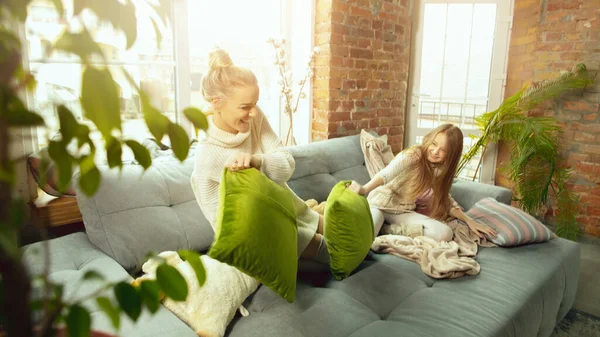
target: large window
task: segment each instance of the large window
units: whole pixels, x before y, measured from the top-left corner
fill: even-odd
[[[474,119],[485,112],[496,109],[502,101],[505,82],[506,57],[510,17],[510,0],[478,0],[472,1],[450,0],[418,0],[418,23],[415,32],[415,46],[413,50],[414,66],[411,70],[412,76],[409,123],[407,130],[407,145],[419,143],[425,133],[443,123],[453,123],[461,128],[465,137],[464,144],[465,151],[475,142],[469,135],[478,135]],[[475,170],[481,158],[475,158],[461,174],[462,178],[480,180],[486,182],[493,182],[495,150],[487,151],[483,163],[484,170]]]
[[[266,39],[302,35],[305,41],[310,41],[311,31],[307,27],[311,27],[312,1],[303,2],[306,15],[287,20],[292,10],[292,0],[226,0],[214,1],[172,0],[173,7],[171,25],[163,28],[162,41],[158,49],[153,24],[148,17],[149,9],[146,0],[134,1],[140,12],[137,19],[138,35],[136,43],[130,50],[126,50],[126,40],[124,35],[113,30],[110,24],[98,23],[95,14],[83,11],[83,22],[86,26],[95,27],[91,32],[95,40],[99,42],[108,61],[109,67],[120,90],[123,121],[123,131],[126,137],[140,141],[151,136],[146,127],[141,112],[140,99],[123,75],[122,68],[131,74],[139,86],[149,93],[153,104],[174,122],[186,123],[179,115],[183,108],[192,105],[206,109],[209,105],[201,97],[200,80],[207,69],[209,51],[216,46],[226,49],[237,64],[251,68],[257,75],[261,92],[259,103],[277,133],[281,132],[279,79],[272,48]],[[76,57],[57,52],[46,56],[47,47],[60,36],[65,29],[76,31],[81,30],[81,21],[71,19],[73,15],[73,4],[71,0],[64,0],[66,14],[62,19],[49,0],[34,0],[29,7],[29,15],[25,27],[29,68],[36,77],[38,84],[35,92],[29,99],[29,104],[44,116],[50,128],[51,135],[40,129],[37,133],[37,143],[43,147],[57,129],[56,105],[63,104],[72,110],[81,122],[86,122],[79,103],[82,65]],[[291,56],[303,54],[304,57],[289,58],[290,63],[304,63],[310,52],[310,42],[295,44]],[[299,114],[309,119],[308,110]],[[294,22],[300,28],[293,29]]]

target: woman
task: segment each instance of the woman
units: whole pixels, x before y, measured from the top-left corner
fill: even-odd
[[[385,221],[396,226],[396,234],[404,234],[423,235],[439,241],[451,241],[454,233],[444,222],[450,217],[457,218],[465,222],[474,233],[481,237],[485,234],[493,237],[497,234],[492,228],[478,223],[465,214],[462,209],[452,198],[449,193],[457,168],[463,146],[463,134],[459,128],[451,124],[442,124],[424,136],[422,144],[411,147],[398,154],[391,163],[378,173],[364,186],[354,185],[359,193],[368,197],[375,228],[377,234]]]
[[[191,180],[194,193],[202,211],[214,229],[219,199],[219,184],[224,167],[232,171],[254,168],[258,169],[275,182],[289,189],[286,183],[293,173],[295,165],[292,155],[283,146],[280,140],[270,126],[267,119],[257,105],[259,90],[255,74],[248,69],[233,65],[231,58],[224,50],[218,49],[210,53],[208,71],[202,80],[202,93],[205,100],[211,104],[213,111],[208,117],[209,126],[206,132],[206,138],[197,145],[195,165]],[[329,257],[323,237],[323,219],[319,214],[313,211],[297,196],[292,192],[297,213],[298,233],[298,253],[302,258],[313,259],[323,263],[328,263]]]

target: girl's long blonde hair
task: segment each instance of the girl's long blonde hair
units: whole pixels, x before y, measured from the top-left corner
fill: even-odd
[[[211,104],[215,103],[215,99],[226,99],[234,88],[245,87],[258,84],[255,74],[249,69],[234,65],[228,53],[222,49],[215,49],[209,53],[209,69],[202,79],[202,94],[204,99]]]
[[[411,159],[406,170],[400,178],[399,186],[403,187],[408,198],[415,200],[431,187],[434,193],[429,202],[430,217],[440,220],[445,220],[450,205],[447,197],[449,193],[463,149],[463,134],[457,126],[447,123],[439,126],[428,133],[424,136],[422,144],[413,146],[403,151],[407,153]],[[443,163],[437,164],[432,164],[427,158],[427,149],[433,143],[435,138],[440,133],[445,133],[447,137],[447,156]]]

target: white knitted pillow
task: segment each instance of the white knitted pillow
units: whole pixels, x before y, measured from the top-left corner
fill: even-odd
[[[166,298],[162,304],[191,327],[200,337],[223,337],[228,325],[233,318],[238,307],[244,316],[248,315],[247,311],[241,306],[245,299],[256,290],[259,284],[256,280],[239,271],[235,268],[211,258],[207,255],[202,255],[201,259],[206,271],[206,281],[203,286],[199,286],[194,270],[188,262],[182,260],[176,252],[168,251],[158,254],[180,272],[186,280],[188,287],[188,296],[186,301],[179,302]],[[142,269],[146,274],[135,280],[135,284],[147,279],[156,279],[155,272],[160,263],[155,259],[151,259],[142,265]]]

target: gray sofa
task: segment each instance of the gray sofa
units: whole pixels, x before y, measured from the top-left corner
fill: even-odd
[[[260,287],[244,304],[251,314],[247,317],[236,317],[228,329],[227,336],[346,337],[435,336],[486,337],[499,336],[546,337],[571,308],[575,297],[579,266],[579,245],[566,240],[556,239],[546,243],[513,248],[482,248],[477,257],[482,269],[479,275],[450,280],[435,280],[425,275],[416,264],[391,255],[370,253],[353,275],[339,282],[324,272],[300,272],[295,302],[290,304],[265,287]],[[141,169],[135,165],[126,165],[121,174],[105,169],[100,191],[91,199],[78,197],[87,233],[76,233],[50,241],[51,278],[65,283],[67,296],[73,298],[89,292],[98,285],[87,281],[80,287],[76,287],[87,270],[98,270],[111,280],[130,279],[144,260],[146,252],[187,248],[205,251],[212,240],[212,231],[195,202],[189,183],[193,157],[181,164],[172,159],[160,158],[148,172],[140,177]],[[343,179],[353,179],[363,183],[369,180],[357,135],[290,148],[296,160],[296,170],[289,184],[301,198],[324,200],[335,183]],[[195,336],[194,332],[163,307],[153,317],[145,312],[136,325],[123,316],[120,336]],[[453,196],[466,210],[481,198],[490,196],[508,204],[511,198],[510,191],[499,187],[467,182],[456,182],[451,190]],[[33,272],[42,270],[41,243],[23,247],[25,256]],[[93,311],[93,329],[112,332],[110,322],[95,306],[95,302],[89,301],[84,304]]]

